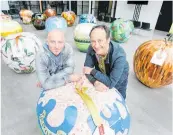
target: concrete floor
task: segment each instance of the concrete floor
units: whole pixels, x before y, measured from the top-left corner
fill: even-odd
[[[129,108],[131,115],[131,124],[130,135],[172,135],[172,87],[171,85],[161,88],[155,89],[151,89],[147,87],[142,84],[137,80],[133,71],[133,56],[138,46],[142,43],[147,40],[164,38],[167,33],[158,31],[144,31],[140,30],[137,34],[133,34],[127,43],[123,43],[122,45],[127,55],[127,59],[130,65],[130,69],[129,80],[127,91],[127,104]],[[37,81],[36,74],[35,72],[31,74],[17,74],[6,66],[2,60],[1,65],[1,89],[2,105],[1,103],[2,111],[2,115],[1,117],[2,121],[2,125],[1,129],[2,131],[2,135],[41,135],[40,131],[38,127],[36,115],[36,105],[40,92],[40,91],[35,85]],[[73,27],[69,27],[66,36],[66,41],[71,44],[74,50],[75,58],[76,65],[75,72],[80,73],[82,72],[83,63],[85,58],[85,53],[79,52],[76,47],[73,38],[73,32],[75,25]],[[46,34],[45,30],[38,31],[31,25],[25,25],[21,24],[25,32],[31,32],[36,34],[40,38],[43,43],[46,39]],[[103,23],[102,21],[98,23]]]

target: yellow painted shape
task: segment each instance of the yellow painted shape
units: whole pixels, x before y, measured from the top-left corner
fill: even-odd
[[[99,113],[99,111],[98,111],[96,106],[90,97],[91,96],[89,96],[84,92],[86,92],[88,88],[87,87],[83,87],[81,90],[76,87],[76,90],[77,92],[80,96],[86,105],[89,111],[90,112],[94,122],[96,126],[100,127],[102,123],[101,120]]]
[[[15,34],[23,31],[21,26],[17,26],[19,27],[15,27],[17,28],[7,32],[3,32],[2,30],[1,35],[1,36],[5,37],[11,34]]]

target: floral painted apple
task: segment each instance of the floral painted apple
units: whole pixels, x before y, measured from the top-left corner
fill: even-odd
[[[2,57],[4,61],[8,66],[9,67],[17,73],[30,73],[35,71],[35,58],[38,51],[41,46],[41,42],[37,37],[35,34],[27,32],[21,32],[23,33],[13,34],[5,38],[5,40],[2,45],[1,47]]]

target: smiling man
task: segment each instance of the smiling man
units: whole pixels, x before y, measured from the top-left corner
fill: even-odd
[[[85,61],[84,66],[83,72],[92,84],[95,86],[96,90],[101,91],[105,91],[114,87],[119,91],[124,98],[125,100],[126,96],[126,90],[128,81],[129,65],[127,61],[126,60],[126,55],[122,47],[119,46],[119,44],[114,42],[110,40],[110,30],[104,25],[100,25],[93,27],[93,28],[90,33],[90,37],[91,45],[88,49],[88,50]]]
[[[53,89],[64,85],[67,83],[72,82],[76,82],[81,79],[81,76],[76,74],[73,74],[74,69],[73,50],[71,46],[65,42],[64,32],[60,30],[56,29],[57,30],[53,30],[48,33],[47,42],[47,43],[43,45],[44,51],[39,53],[38,54],[36,58],[36,70],[39,82],[38,82],[37,86],[41,87],[45,90]]]

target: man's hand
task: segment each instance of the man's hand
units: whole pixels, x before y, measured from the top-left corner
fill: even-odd
[[[82,75],[76,74],[72,74],[72,76],[71,74],[69,78],[71,82],[77,82],[82,79]]]
[[[93,69],[94,68],[86,67],[86,65],[83,69],[83,74],[90,74]]]
[[[108,90],[109,88],[107,86],[102,83],[98,81],[97,80],[94,84],[94,86],[97,91],[104,92]]]
[[[74,83],[76,84],[74,84],[76,88],[78,88],[80,91],[82,89],[84,81],[85,80],[81,79],[78,81]]]
[[[39,82],[37,82],[36,86],[40,88],[42,87],[41,83]]]

